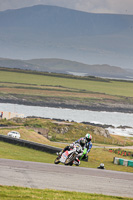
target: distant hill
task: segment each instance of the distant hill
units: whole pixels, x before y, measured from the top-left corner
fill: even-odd
[[[2,57],[20,59],[45,58],[59,58],[67,60],[71,60],[81,62],[88,64],[105,64],[122,67],[123,68],[133,68],[132,62],[133,46],[133,15],[100,14],[87,13],[70,9],[53,6],[39,5],[15,10],[0,11],[0,56]]]
[[[77,74],[81,75],[92,76],[104,77],[117,78],[127,78],[128,76],[133,77],[133,72],[129,71],[129,72],[122,68],[113,66],[105,65],[89,65],[73,61],[66,60],[62,59],[42,59],[22,60],[17,60],[0,58],[0,67],[17,68],[23,69],[27,69],[45,72],[51,72],[68,74],[72,74],[77,75]]]

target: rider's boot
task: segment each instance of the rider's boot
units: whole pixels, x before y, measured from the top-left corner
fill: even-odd
[[[80,160],[76,157],[74,161],[73,160],[73,164],[75,164],[77,166],[81,165],[80,164]]]

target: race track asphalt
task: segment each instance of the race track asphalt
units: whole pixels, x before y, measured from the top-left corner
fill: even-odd
[[[87,168],[72,166],[57,165],[53,164],[41,163],[25,161],[14,160],[6,159],[0,159],[0,185],[19,186],[27,187],[32,188],[38,188],[42,189],[46,188],[53,189],[68,191],[74,191],[90,193],[95,193],[116,196],[133,197],[133,173],[121,172],[107,170]]]

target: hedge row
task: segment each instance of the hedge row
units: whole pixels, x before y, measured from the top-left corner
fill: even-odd
[[[133,157],[133,152],[129,151],[125,151],[121,149],[109,149],[109,153],[110,152],[120,155],[124,156],[128,156]]]

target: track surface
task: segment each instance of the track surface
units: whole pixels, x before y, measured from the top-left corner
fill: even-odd
[[[12,160],[4,159],[0,159],[0,185],[19,186],[34,188],[38,188],[42,189],[47,188],[70,191],[75,191],[91,193],[96,193],[110,195],[118,196],[133,197],[133,173],[118,172],[114,171],[95,169],[77,167],[73,167],[61,165],[57,165],[44,163],[40,163],[25,161]]]

